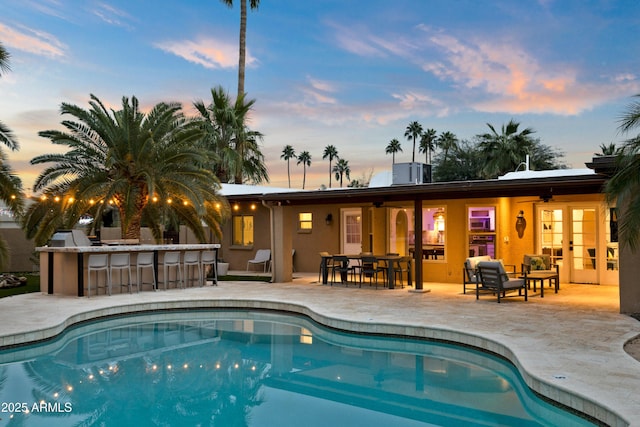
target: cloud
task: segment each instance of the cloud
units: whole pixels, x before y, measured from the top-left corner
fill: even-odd
[[[132,20],[132,18],[130,15],[123,11],[110,5],[103,3],[98,3],[96,8],[91,12],[104,22],[110,25],[131,29],[134,27],[126,21]]]
[[[612,76],[596,82],[582,82],[579,78],[580,74],[578,70],[565,64],[543,64],[522,48],[512,43],[481,40],[464,42],[452,36],[441,33],[429,34],[429,42],[444,54],[438,60],[423,63],[423,69],[442,80],[452,81],[458,86],[458,90],[466,90],[472,100],[469,105],[478,110],[488,112],[533,113],[550,113],[562,115],[574,115],[626,94],[638,87],[639,81],[631,74]]]
[[[334,37],[338,46],[342,49],[360,56],[385,58],[391,55],[406,57],[415,49],[413,43],[408,41],[403,37],[391,34],[380,35],[380,33],[370,33],[367,28],[348,26],[344,26],[334,23],[328,23],[326,24],[334,30]]]
[[[155,47],[209,69],[230,68],[236,67],[238,63],[238,47],[236,43],[222,41],[211,38],[202,37],[196,40],[178,40],[155,43]],[[255,58],[251,57],[247,49],[246,60],[246,65],[249,66],[256,63]]]
[[[337,104],[337,99],[329,94],[336,92],[335,87],[329,82],[315,79],[308,77],[309,86],[305,86],[300,89],[303,92],[305,101],[306,101],[312,104]]]
[[[54,36],[45,32],[25,27],[13,28],[0,22],[0,38],[6,46],[37,55],[53,58],[61,58],[66,56],[67,46],[61,42]]]

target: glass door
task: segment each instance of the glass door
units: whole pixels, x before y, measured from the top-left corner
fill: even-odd
[[[563,257],[564,232],[563,213],[563,209],[558,207],[553,207],[545,206],[539,209],[538,219],[540,219],[539,230],[540,230],[538,248],[541,248],[541,254],[550,255],[551,263],[559,265],[561,276],[564,272]]]
[[[600,259],[604,259],[598,251],[597,226],[597,208],[571,208],[571,233],[569,245],[570,254],[571,258],[570,263],[570,281],[576,283],[598,283],[598,269],[601,268],[600,263]]]

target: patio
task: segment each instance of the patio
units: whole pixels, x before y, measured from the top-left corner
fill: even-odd
[[[424,283],[428,293],[411,292],[409,288],[391,290],[382,288],[331,286],[319,284],[317,273],[294,273],[293,283],[235,282],[220,282],[219,286],[104,296],[91,299],[56,295],[30,294],[0,299],[0,317],[3,325],[0,345],[4,346],[42,339],[59,333],[66,325],[94,317],[136,311],[172,308],[221,307],[277,309],[302,313],[327,326],[356,331],[408,335],[455,341],[486,349],[505,356],[516,365],[531,388],[546,396],[593,416],[610,426],[635,425],[640,419],[640,363],[623,350],[624,343],[640,333],[640,322],[630,317],[619,314],[618,286],[561,284],[559,294],[549,292],[544,299],[533,293],[527,303],[520,298],[508,298],[498,305],[495,298],[484,294],[477,302],[473,293],[462,295],[462,284]]]

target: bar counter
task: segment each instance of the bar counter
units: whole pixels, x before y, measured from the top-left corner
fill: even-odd
[[[131,254],[131,267],[135,270],[135,254],[141,252],[154,252],[155,288],[158,288],[158,263],[163,252],[176,251],[195,251],[214,250],[217,260],[220,244],[168,244],[150,245],[146,244],[128,245],[123,245],[81,246],[55,247],[51,246],[39,247],[35,249],[40,253],[40,284],[41,292],[49,294],[56,294],[84,296],[84,285],[87,275],[87,270],[85,266],[85,255],[96,254],[107,254],[127,252]]]

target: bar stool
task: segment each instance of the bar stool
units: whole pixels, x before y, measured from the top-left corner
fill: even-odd
[[[217,286],[217,271],[216,256],[215,251],[203,251],[201,254],[201,259],[200,259],[202,271],[201,272],[201,276],[204,284],[206,284],[206,278],[205,265],[212,265],[213,279],[213,285]]]
[[[107,289],[109,295],[111,295],[111,283],[109,271],[108,260],[108,254],[93,254],[89,255],[87,264],[88,266],[88,284],[87,295],[90,299],[91,291],[91,272],[94,271],[96,280],[96,295],[98,294],[99,284],[99,272],[104,270],[105,274],[105,284],[103,287]]]
[[[157,291],[156,282],[156,277],[154,265],[154,252],[141,252],[137,254],[136,267],[136,284],[139,292],[144,285],[151,285],[154,291]],[[144,282],[143,274],[145,269],[151,269],[152,281],[150,282]]]
[[[176,251],[169,252],[165,252],[163,258],[163,280],[165,291],[170,283],[176,283],[176,289],[178,286],[182,287],[182,271],[180,261],[180,252]],[[169,276],[171,268],[176,268],[175,280],[170,280],[170,276]]]
[[[110,288],[113,284],[114,270],[118,271],[119,277],[119,287],[127,287],[130,294],[132,291],[132,278],[130,264],[130,253],[115,253],[110,256],[110,261],[109,272],[111,281]],[[125,284],[122,279],[122,275],[123,271],[127,271],[127,283]]]
[[[196,282],[195,271],[193,275],[189,275],[192,271],[194,266],[198,275],[197,279],[197,283],[202,286],[202,281],[200,259],[200,251],[185,251],[183,260],[184,266],[184,283],[185,287],[188,287],[190,282],[192,283]]]

